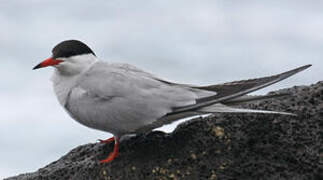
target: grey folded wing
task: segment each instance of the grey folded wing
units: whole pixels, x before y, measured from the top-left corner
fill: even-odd
[[[283,73],[267,77],[260,78],[240,81],[236,81],[228,83],[200,87],[192,85],[180,84],[170,82],[166,82],[169,84],[178,85],[185,87],[189,87],[197,90],[215,91],[216,95],[200,98],[197,99],[195,104],[172,109],[174,110],[153,123],[139,129],[138,131],[144,132],[161,126],[165,124],[168,124],[179,119],[198,115],[211,113],[216,112],[243,113],[267,113],[272,114],[295,115],[291,113],[261,110],[243,109],[230,107],[227,105],[234,105],[250,101],[272,98],[287,96],[289,94],[272,94],[261,96],[247,96],[246,94],[268,86],[272,84],[276,83],[310,67],[312,65],[306,65]]]
[[[208,106],[218,103],[223,103],[233,101],[234,99],[255,91],[266,87],[283,80],[289,77],[310,67],[312,65],[306,65],[280,74],[261,78],[245,80],[240,81],[236,81],[228,83],[213,85],[207,86],[195,87],[195,88],[204,90],[213,91],[217,92],[217,94],[213,96],[205,97],[197,99],[197,104],[191,105],[184,107],[177,108],[170,114],[174,114],[187,111],[192,111]]]
[[[91,68],[80,77],[70,94],[67,108],[74,118],[80,120],[81,123],[94,128],[116,133],[127,133],[130,131],[134,131],[140,127],[151,123],[170,112],[175,108],[195,104],[195,100],[199,97],[188,88],[184,88],[179,86],[173,86],[159,80],[149,74],[139,70],[122,66],[113,65],[102,62],[97,62]]]

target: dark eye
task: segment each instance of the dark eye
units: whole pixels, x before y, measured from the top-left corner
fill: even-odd
[[[69,57],[77,54],[74,53],[76,52],[71,51],[62,51],[61,57]]]
[[[68,51],[64,50],[65,51],[60,50],[62,51],[53,51],[53,56],[54,58],[58,58],[61,57],[66,58],[76,55],[76,53],[72,51]]]

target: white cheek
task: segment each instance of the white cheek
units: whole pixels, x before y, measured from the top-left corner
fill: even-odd
[[[63,62],[62,62],[58,64],[53,66],[53,67],[57,68],[61,68],[66,66],[67,63],[65,61]]]
[[[55,66],[54,66],[61,74],[68,75],[73,75],[81,73],[83,70],[87,69],[90,65],[96,61],[96,57],[91,54],[92,55],[88,55],[82,55],[74,56],[67,58],[56,58],[59,60],[64,60],[61,63]]]

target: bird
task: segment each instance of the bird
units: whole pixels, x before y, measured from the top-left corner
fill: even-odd
[[[119,154],[119,150],[120,138],[129,134],[148,133],[154,129],[173,122],[180,119],[197,115],[203,115],[215,113],[263,113],[289,115],[293,113],[262,110],[236,108],[238,104],[258,100],[284,96],[286,94],[272,94],[257,96],[246,95],[248,94],[278,82],[310,67],[310,64],[276,75],[260,78],[203,86],[176,83],[160,78],[153,74],[142,70],[132,65],[125,63],[111,63],[100,60],[88,45],[78,40],[66,40],[57,44],[52,50],[52,55],[34,67],[33,70],[46,67],[54,67],[54,71],[52,79],[54,91],[60,104],[73,119],[87,127],[113,134],[113,137],[105,140],[100,140],[101,143],[114,143],[113,151],[104,159],[99,162],[104,163],[108,163],[114,160]]]

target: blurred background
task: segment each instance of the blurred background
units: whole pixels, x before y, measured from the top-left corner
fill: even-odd
[[[71,119],[59,104],[54,95],[50,78],[53,70],[49,68],[36,71],[30,70],[38,63],[51,55],[51,49],[59,42],[68,39],[78,39],[88,44],[100,59],[111,62],[123,62],[132,64],[166,79],[177,82],[203,85],[264,76],[282,72],[306,64],[314,64],[311,68],[278,84],[256,93],[266,93],[272,90],[290,87],[297,85],[309,85],[323,79],[323,6],[322,1],[312,0],[304,1],[298,0],[264,1],[204,0],[200,1],[178,0],[128,0],[68,1],[57,0],[53,1],[34,0],[30,1],[7,0],[0,3],[0,146],[0,179],[25,172],[34,171],[59,158],[78,145],[94,142],[99,138],[104,139],[112,135],[84,127]]]

